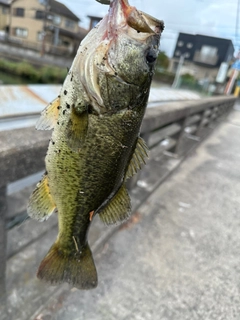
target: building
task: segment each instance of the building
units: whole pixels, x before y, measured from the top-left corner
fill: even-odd
[[[4,33],[8,32],[9,20],[10,14],[9,16],[10,10],[10,1],[8,0],[0,0],[0,32],[2,29],[3,33]]]
[[[183,62],[182,73],[189,73],[193,75],[198,79],[208,79],[210,82],[215,81],[218,71],[220,67],[223,62],[229,63],[233,60],[234,48],[231,40],[197,34],[195,35],[183,33],[179,33],[179,34],[175,48],[173,57],[170,64],[169,71],[176,72],[179,63],[180,57]]]
[[[102,17],[94,16],[92,16],[88,15],[89,20],[90,18],[89,31],[97,25],[102,19]]]
[[[61,54],[66,53],[70,55],[75,54],[80,42],[88,32],[82,28],[79,28],[79,18],[63,4],[54,0],[13,0],[10,7],[9,29],[9,40],[26,48],[37,50],[42,52],[42,54],[47,53]]]

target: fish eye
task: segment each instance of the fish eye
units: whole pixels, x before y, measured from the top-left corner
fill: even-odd
[[[156,51],[152,49],[151,49],[147,52],[146,59],[146,60],[148,64],[152,64],[156,61],[157,57]]]

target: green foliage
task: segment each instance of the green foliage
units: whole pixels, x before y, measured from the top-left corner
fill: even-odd
[[[164,51],[161,51],[158,56],[156,64],[156,69],[165,70],[169,67],[169,65],[170,61],[168,57]]]
[[[172,84],[172,83],[174,79],[174,74],[170,72],[167,71],[170,61],[168,57],[165,53],[166,52],[161,51],[158,56],[156,63],[154,78],[157,82],[158,81],[168,84]]]
[[[5,59],[1,59],[0,62],[0,70],[10,74],[19,76],[23,78],[27,79],[33,83],[62,83],[67,74],[67,70],[56,67],[39,67],[39,68],[28,63],[23,61],[24,62],[15,62],[9,61]]]
[[[175,75],[172,73],[165,70],[162,71],[156,70],[154,76],[154,80],[164,83],[168,84],[172,84],[174,80]]]
[[[180,83],[180,88],[191,90],[198,91],[202,93],[204,92],[204,90],[203,88],[198,82],[193,75],[187,73],[182,75],[181,74]]]
[[[188,73],[181,75],[182,80],[189,82],[195,83],[196,81],[195,77],[192,75]]]

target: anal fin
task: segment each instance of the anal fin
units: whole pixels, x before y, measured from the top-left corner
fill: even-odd
[[[140,137],[138,137],[137,144],[131,159],[125,176],[125,180],[126,180],[131,177],[134,176],[139,169],[141,169],[142,165],[146,163],[144,159],[148,158],[148,148],[144,140]]]
[[[103,210],[99,214],[101,220],[107,225],[116,224],[125,220],[128,219],[131,213],[131,202],[126,188],[123,184],[116,194]]]
[[[35,219],[41,221],[47,220],[50,216],[55,210],[56,207],[54,202],[50,194],[50,192],[48,184],[48,179],[47,175],[44,175],[42,180],[38,183],[35,189],[30,197],[27,209],[28,214],[30,217]]]
[[[56,124],[58,120],[59,115],[60,103],[60,98],[58,97],[50,103],[42,112],[40,117],[36,124],[36,129],[39,130],[49,130],[53,129]]]

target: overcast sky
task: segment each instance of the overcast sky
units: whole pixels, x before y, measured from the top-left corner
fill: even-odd
[[[237,12],[238,2],[239,0],[191,0],[129,0],[130,4],[147,13],[154,16],[159,19],[164,20],[165,24],[165,29],[162,35],[161,50],[165,51],[170,56],[172,56],[177,37],[179,32],[183,32],[195,34],[197,33],[207,35],[231,39],[235,45],[235,49],[239,49],[240,41],[236,39]],[[80,25],[83,27],[88,28],[89,21],[86,15],[103,16],[108,12],[108,6],[100,4],[94,0],[58,0],[63,3],[81,19]],[[240,28],[237,33],[238,39],[240,36]]]

